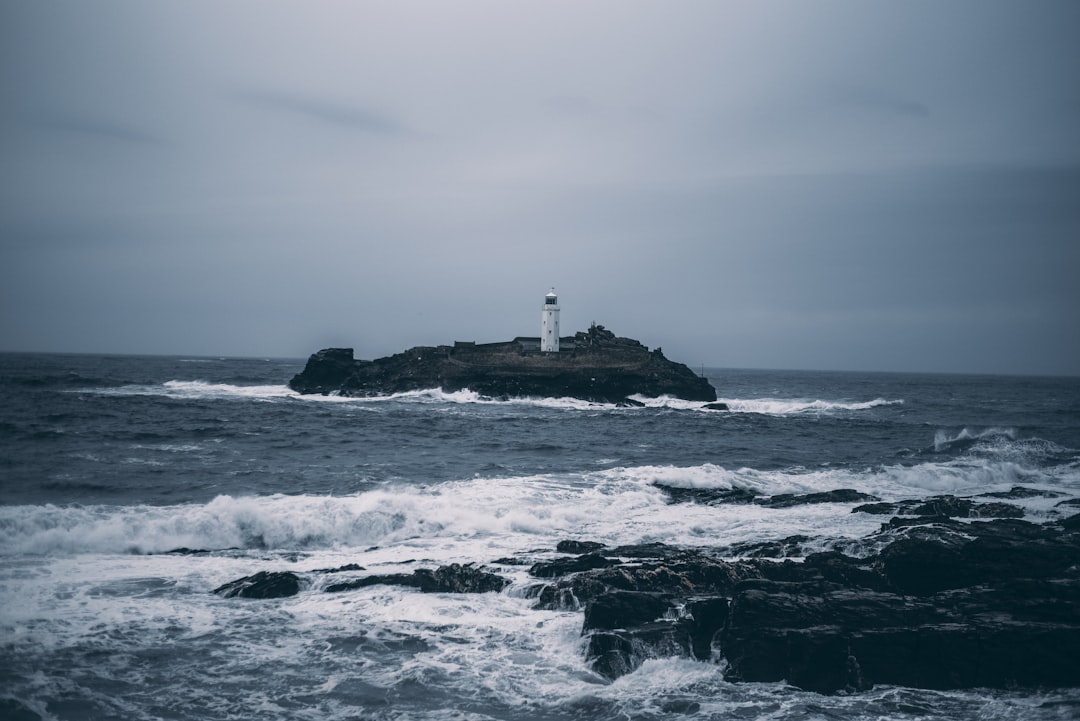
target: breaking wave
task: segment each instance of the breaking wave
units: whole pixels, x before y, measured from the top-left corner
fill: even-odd
[[[769,415],[817,414],[850,411],[860,411],[882,406],[901,405],[905,402],[901,399],[890,400],[881,398],[861,402],[797,399],[777,399],[773,398],[753,399],[728,399],[722,398],[718,401],[727,404],[730,411],[735,412],[764,414]]]
[[[386,546],[442,554],[453,545],[481,556],[551,546],[564,537],[593,537],[621,544],[657,540],[678,544],[700,544],[703,539],[758,540],[764,523],[781,535],[816,529],[821,535],[862,531],[860,524],[880,522],[852,517],[848,508],[793,511],[786,521],[778,511],[751,506],[673,507],[657,485],[690,488],[745,489],[758,495],[797,494],[852,488],[890,501],[939,494],[973,495],[1022,485],[1058,491],[1060,496],[1022,501],[1030,513],[1046,516],[1063,496],[1080,494],[1080,467],[1074,464],[1036,470],[1013,462],[952,460],[909,466],[894,465],[868,469],[763,470],[704,464],[693,466],[630,466],[583,473],[469,479],[416,487],[392,487],[345,496],[219,496],[207,503],[166,506],[0,506],[0,554],[162,553],[179,548],[216,550],[289,551]]]

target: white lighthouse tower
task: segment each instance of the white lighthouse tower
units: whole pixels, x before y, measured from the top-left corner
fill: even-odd
[[[559,352],[559,308],[556,294],[553,289],[545,297],[542,309],[541,324],[540,351],[545,352]]]

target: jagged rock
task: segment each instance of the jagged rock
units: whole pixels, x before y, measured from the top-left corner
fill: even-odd
[[[757,542],[737,543],[730,546],[727,550],[729,555],[747,558],[780,558],[798,556],[802,556],[803,544],[812,539],[803,535],[794,535],[783,539]]]
[[[556,546],[556,552],[571,554],[583,554],[595,552],[605,548],[605,544],[593,541],[562,540]]]
[[[216,588],[213,592],[225,598],[240,597],[245,598],[266,599],[286,597],[296,595],[301,589],[305,585],[299,576],[291,572],[270,572],[264,571],[232,581]]]
[[[355,563],[350,563],[334,568],[320,569],[316,569],[311,573],[320,573],[327,574],[362,571],[367,569]]]
[[[355,365],[353,348],[328,348],[315,352],[308,360],[304,370],[300,375],[303,376],[303,390],[291,385],[297,392],[312,394],[318,393],[324,395],[339,390],[353,372]]]
[[[666,595],[642,592],[615,591],[601,595],[589,603],[585,609],[583,632],[599,629],[608,630],[638,626],[658,620],[664,615],[670,605],[671,597]]]
[[[1013,486],[1009,491],[999,492],[991,492],[979,494],[975,497],[983,497],[1003,499],[1023,499],[1039,497],[1050,498],[1056,498],[1065,495],[1059,492],[1042,489],[1038,489],[1021,486]]]
[[[944,516],[894,517],[861,542],[845,542],[844,547],[882,550],[858,558],[834,551],[809,554],[801,563],[763,559],[721,560],[700,551],[657,543],[598,549],[584,555],[619,560],[620,564],[577,571],[534,589],[538,607],[564,610],[585,607],[586,658],[594,671],[610,679],[634,671],[645,659],[670,656],[707,660],[717,651],[727,661],[726,676],[733,681],[781,681],[822,693],[862,690],[879,683],[941,689],[951,688],[1080,685],[1080,538],[1080,515],[1043,525],[1012,519],[961,522]],[[927,507],[945,510],[948,504],[926,502]]]
[[[684,503],[691,502],[706,505],[739,504],[751,503],[759,496],[751,491],[741,488],[722,489],[700,488],[688,488],[672,486],[660,483],[651,484],[663,491],[669,498],[672,503]]]
[[[444,593],[481,593],[501,591],[510,582],[498,575],[482,571],[470,565],[463,565],[455,563],[432,570],[428,569],[419,569],[410,574],[398,574],[376,575],[329,585],[324,589],[328,592],[339,592],[353,590],[374,585],[399,585],[417,588],[421,591],[427,593],[439,592]]]
[[[658,350],[651,352],[637,340],[617,337],[602,327],[594,325],[588,332],[566,339],[565,350],[550,353],[531,350],[525,339],[491,344],[457,343],[453,346],[422,346],[372,361],[354,360],[352,349],[323,349],[311,355],[303,371],[290,380],[289,387],[302,394],[335,392],[359,397],[440,387],[447,392],[467,389],[491,397],[569,397],[628,406],[642,405],[629,397],[636,394],[653,397],[667,395],[689,400],[711,402],[716,401],[716,389],[686,366],[666,359]]]
[[[538,562],[530,568],[530,574],[537,577],[557,577],[584,571],[608,567],[619,564],[620,560],[608,558],[598,553],[591,553],[573,557],[566,557],[549,561]]]
[[[882,515],[931,516],[958,518],[1022,518],[1025,511],[1019,506],[997,502],[976,502],[968,498],[960,498],[949,495],[942,495],[923,500],[908,500],[897,502],[885,502],[865,504],[854,508],[852,512]]]
[[[648,658],[692,657],[692,641],[685,625],[671,622],[655,622],[616,632],[596,632],[589,635],[586,650],[586,658],[593,670],[609,679],[614,679],[636,670]]]
[[[850,489],[838,489],[833,491],[804,494],[780,494],[765,498],[754,499],[754,503],[773,508],[786,508],[801,505],[824,503],[845,503],[863,501],[876,501],[880,500],[875,496]]]
[[[974,687],[1073,686],[1080,682],[1080,655],[1074,652],[1080,637],[1080,619],[1074,609],[1080,584],[1072,580],[1064,587],[1034,591],[1036,596],[1049,593],[1060,601],[1047,609],[1023,603],[1032,591],[1021,584],[917,598],[898,594],[846,589],[841,587],[756,581],[739,585],[732,602],[729,623],[721,638],[731,681],[786,681],[803,689],[825,693],[868,689],[876,683],[942,689]]]

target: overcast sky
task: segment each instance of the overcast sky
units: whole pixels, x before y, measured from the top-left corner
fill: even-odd
[[[559,293],[564,334],[598,322],[692,366],[1080,374],[1080,2],[962,0],[813,2],[632,1],[151,2],[2,0],[0,12],[0,350],[300,357],[326,345],[354,346],[358,357],[375,358],[410,346],[539,334],[541,298],[553,285]]]

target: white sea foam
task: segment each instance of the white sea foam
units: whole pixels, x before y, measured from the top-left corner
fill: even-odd
[[[879,398],[867,401],[845,401],[835,400],[764,398],[750,399],[721,398],[717,401],[727,404],[729,411],[735,412],[771,415],[822,414],[851,411],[860,411],[882,406],[904,404],[903,399],[887,399]]]
[[[219,398],[246,398],[256,400],[263,400],[296,397],[300,395],[284,385],[239,385],[220,383],[212,383],[201,380],[171,380],[161,384],[139,385],[128,385],[116,387],[83,390],[78,392],[105,395],[130,395],[161,396],[184,399]]]
[[[624,467],[563,476],[544,475],[503,478],[476,478],[424,487],[393,487],[347,496],[307,496],[218,497],[208,503],[171,506],[0,506],[0,554],[158,553],[177,548],[303,551],[380,546],[387,562],[420,554],[447,562],[492,558],[535,547],[552,547],[566,537],[601,539],[610,543],[666,542],[691,545],[722,544],[802,533],[826,535],[868,533],[876,524],[851,517],[849,504],[824,504],[779,510],[755,505],[729,506],[723,510],[695,504],[669,505],[667,496],[654,484],[688,488],[745,489],[759,495],[798,494],[851,488],[889,501],[945,493],[964,495],[1006,490],[1018,484],[1080,494],[1080,468],[1066,466],[1037,471],[1009,461],[956,459],[910,466],[894,465],[862,470],[836,468],[774,470],[728,469],[718,465]],[[1021,502],[1033,513],[1049,513],[1054,499],[1036,498]]]
[[[432,388],[361,397],[344,396],[334,392],[327,394],[299,394],[285,385],[240,385],[193,380],[171,380],[159,385],[135,385],[80,391],[105,395],[153,395],[185,399],[213,399],[244,398],[252,400],[272,400],[289,399],[320,403],[347,403],[361,405],[380,405],[388,403],[511,406],[524,406],[578,411],[613,410],[622,409],[619,404],[595,402],[569,397],[550,398],[538,397],[493,398],[468,389],[454,391]],[[717,401],[726,403],[731,412],[772,415],[823,414],[866,410],[881,406],[903,404],[903,400],[876,399],[856,402],[813,399],[786,399],[772,398],[750,399],[721,398]],[[703,410],[706,403],[667,396],[652,397],[636,394],[628,397],[649,409]]]
[[[954,435],[950,435],[947,431],[940,429],[935,433],[934,445],[935,451],[941,451],[960,443],[992,439],[996,440],[1003,439],[1014,442],[1017,438],[1017,431],[1013,428],[1003,428],[995,427],[978,430],[974,430],[966,427]]]

